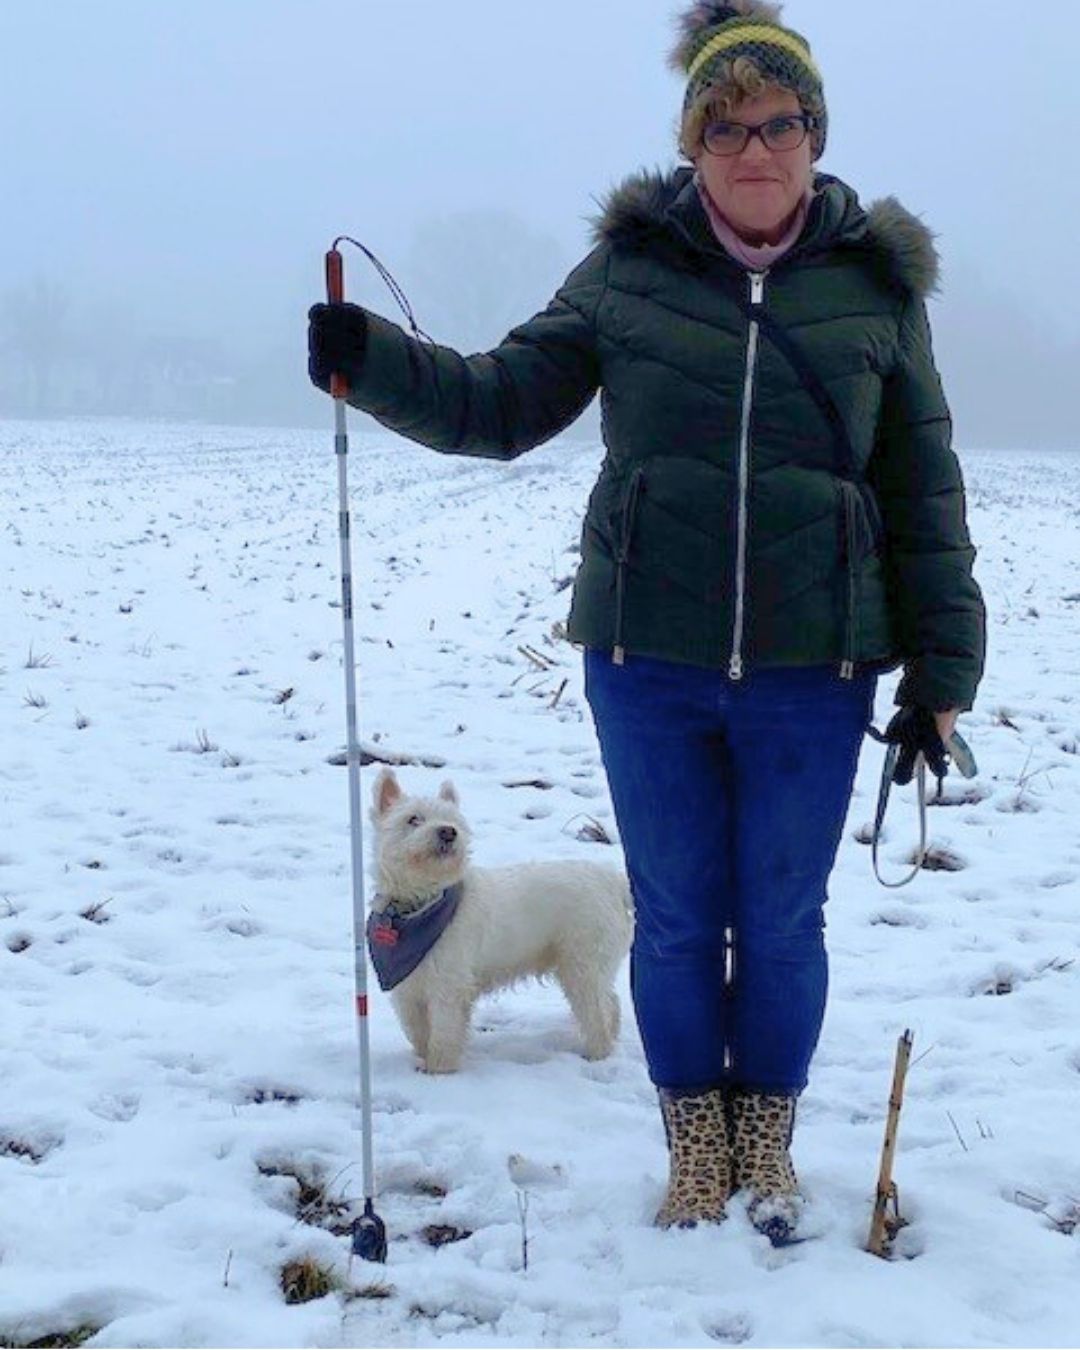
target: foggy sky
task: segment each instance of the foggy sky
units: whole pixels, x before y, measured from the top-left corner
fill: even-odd
[[[339,232],[360,237],[405,284],[413,238],[430,217],[493,208],[511,212],[557,243],[567,268],[586,252],[595,199],[636,169],[673,166],[681,83],[666,67],[675,4],[609,0],[149,0],[0,0],[0,120],[4,134],[0,294],[40,276],[54,277],[110,324],[140,321],[255,352],[271,341],[294,351],[297,388],[303,384],[306,307],[322,295],[322,254]],[[1074,236],[1080,205],[1080,98],[1076,73],[1080,12],[1077,0],[1045,0],[1030,8],[1008,0],[787,0],[785,20],[808,36],[825,80],[831,132],[822,168],[850,182],[865,202],[893,193],[938,234],[946,285],[931,314],[960,439],[992,441],[989,430],[1014,418],[1007,441],[1022,441],[1029,411],[1039,408],[1037,439],[1075,444],[1072,378],[1080,352],[1080,273]],[[392,301],[356,254],[347,258],[352,295],[397,318]],[[405,285],[423,327],[426,295]],[[318,426],[324,410],[313,392],[307,421]]]

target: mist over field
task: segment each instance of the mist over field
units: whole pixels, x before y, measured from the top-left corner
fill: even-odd
[[[487,348],[544,303],[589,245],[588,218],[609,189],[637,169],[673,166],[680,83],[665,65],[674,4],[550,1],[541,6],[384,0],[193,0],[14,3],[0,10],[0,42],[8,56],[0,112],[8,128],[0,241],[0,416],[145,415],[268,424],[322,425],[326,410],[305,379],[306,308],[322,295],[322,256],[336,234],[354,234],[374,250],[404,287],[424,330],[467,351]],[[1080,356],[1080,264],[1070,243],[1080,211],[1080,181],[1071,170],[1080,110],[1073,69],[1080,15],[1072,0],[1044,0],[1037,24],[1021,21],[1009,0],[916,0],[900,9],[852,0],[788,0],[785,19],[809,36],[825,79],[831,130],[822,169],[853,183],[865,202],[893,193],[937,232],[946,280],[932,311],[938,352],[961,446],[1078,447],[1073,379]],[[390,294],[358,254],[349,255],[347,280],[352,297],[398,319]]]

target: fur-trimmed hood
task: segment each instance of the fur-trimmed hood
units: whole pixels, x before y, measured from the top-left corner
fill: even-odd
[[[851,188],[831,175],[816,174],[817,196],[806,228],[824,245],[846,244],[869,253],[882,276],[892,285],[924,298],[939,288],[939,260],[932,231],[893,196],[877,200],[864,209]],[[626,179],[601,202],[601,213],[593,219],[594,241],[646,249],[650,240],[677,235],[685,242],[695,229],[700,240],[711,242],[712,236],[693,184],[693,171],[686,167],[667,172],[642,170]]]

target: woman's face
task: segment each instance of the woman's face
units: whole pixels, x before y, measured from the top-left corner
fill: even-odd
[[[752,136],[739,154],[719,156],[702,149],[695,163],[707,190],[720,211],[739,234],[752,243],[777,242],[812,180],[812,137],[808,134],[801,145],[792,150],[776,151],[768,149],[759,136]],[[776,116],[802,113],[797,96],[790,90],[774,88],[740,103],[727,120],[757,126]]]

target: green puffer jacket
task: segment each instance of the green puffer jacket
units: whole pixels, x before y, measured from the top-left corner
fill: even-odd
[[[668,176],[639,174],[613,192],[597,225],[597,246],[570,275],[547,309],[516,329],[492,352],[467,357],[410,338],[394,325],[372,314],[363,369],[348,400],[400,434],[442,451],[510,459],[557,434],[580,414],[600,387],[606,454],[587,508],[569,626],[571,640],[591,647],[724,668],[734,680],[755,667],[836,663],[842,676],[864,662],[881,671],[905,665],[895,701],[970,709],[985,661],[985,610],[973,567],[960,468],[950,445],[951,423],[932,355],[924,298],[936,285],[937,262],[929,231],[890,197],[864,211],[847,185],[820,174],[805,229],[796,246],[765,274],[747,274],[716,242],[687,168]],[[819,381],[818,390],[783,349],[785,331]]]

